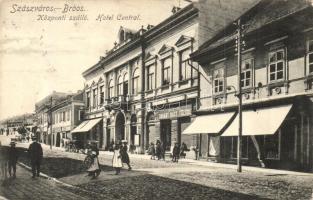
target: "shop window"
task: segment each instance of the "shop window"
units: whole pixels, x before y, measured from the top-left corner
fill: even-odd
[[[218,69],[217,69],[213,71],[213,89],[214,93],[222,93],[224,90],[224,69],[222,68]]]
[[[242,71],[240,76],[241,82],[241,87],[244,88],[251,87],[252,83],[252,75],[253,63],[253,59],[247,59],[242,62],[241,69]]]
[[[272,82],[283,80],[284,80],[285,64],[285,55],[284,50],[280,50],[273,52],[269,53],[269,70],[268,68],[269,76],[269,81]]]
[[[308,40],[307,49],[307,56],[308,62],[307,60],[308,66],[308,70],[309,74],[313,74],[313,40],[309,41]]]
[[[273,135],[264,136],[265,152],[265,157],[268,159],[279,159],[279,133],[276,133]]]
[[[241,152],[242,158],[246,158],[247,160],[249,153],[249,136],[242,136],[242,142],[241,140],[242,145]],[[236,159],[237,157],[237,152],[238,146],[237,148],[238,141],[238,137],[232,137],[231,148],[231,158],[232,158]]]

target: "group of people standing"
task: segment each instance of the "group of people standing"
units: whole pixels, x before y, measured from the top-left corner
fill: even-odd
[[[0,160],[1,176],[4,181],[6,181],[8,177],[7,173],[9,173],[9,177],[15,179],[16,177],[16,165],[18,157],[18,152],[15,146],[16,143],[12,141],[9,148],[2,146],[0,142]]]
[[[11,141],[9,147],[2,146],[0,142],[0,160],[1,176],[3,179],[3,183],[5,183],[8,178],[7,172],[8,174],[9,172],[9,177],[13,179],[17,178],[16,177],[16,167],[19,155],[18,149],[16,147],[16,143],[15,141]],[[40,173],[40,166],[43,155],[42,147],[41,147],[40,143],[37,142],[37,138],[33,136],[33,143],[31,143],[28,149],[29,156],[32,169],[32,174],[33,174],[32,178],[39,177]]]
[[[161,159],[165,160],[165,151],[164,144],[159,140],[157,140],[155,145],[152,141],[150,144],[148,150],[148,154],[152,156],[151,157],[150,159],[155,160],[155,159],[159,160]],[[185,151],[189,151],[186,144],[183,142],[180,146],[179,143],[175,143],[175,145],[171,153],[173,163],[174,162],[178,162],[179,158],[183,157],[184,159],[186,155]]]
[[[124,163],[128,166],[128,170],[131,170],[130,161],[129,156],[127,152],[128,150],[127,142],[128,141],[124,140],[121,142],[116,142],[118,143],[112,145],[113,147],[112,151],[114,152],[112,160],[112,166],[115,170],[115,174],[118,175],[119,174]],[[96,143],[91,143],[90,147],[84,162],[87,166],[87,168],[88,176],[92,176],[92,179],[94,179],[99,175],[101,171],[98,157],[99,153],[99,148],[98,150]]]

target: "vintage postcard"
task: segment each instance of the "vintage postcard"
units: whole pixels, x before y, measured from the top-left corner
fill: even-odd
[[[313,4],[311,0],[0,0],[0,199],[10,200],[47,199],[189,199],[313,199]]]

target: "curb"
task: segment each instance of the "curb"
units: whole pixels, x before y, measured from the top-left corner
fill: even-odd
[[[53,181],[67,187],[79,190],[80,191],[82,191],[88,194],[89,193],[91,192],[77,186],[71,185],[61,181],[56,178],[50,176],[42,172],[40,172],[40,177],[45,178],[45,179]],[[29,166],[21,162],[17,162],[17,164],[26,169],[30,171],[33,170]],[[99,193],[96,194],[100,196],[102,197],[106,197],[105,196]],[[2,200],[1,197],[0,195],[0,200]],[[5,199],[3,200],[7,200],[9,199]]]

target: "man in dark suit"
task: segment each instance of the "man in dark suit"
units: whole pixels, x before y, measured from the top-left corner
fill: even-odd
[[[32,171],[33,175],[32,178],[35,178],[37,174],[37,177],[39,177],[40,171],[40,166],[43,155],[43,151],[40,143],[37,142],[37,138],[35,137],[32,138],[33,142],[32,145],[31,143],[28,150],[31,162]]]
[[[16,178],[16,165],[18,157],[18,152],[15,146],[16,143],[13,140],[10,144],[10,148],[8,150],[8,165],[10,178],[12,175],[12,168],[13,170],[13,178]]]

